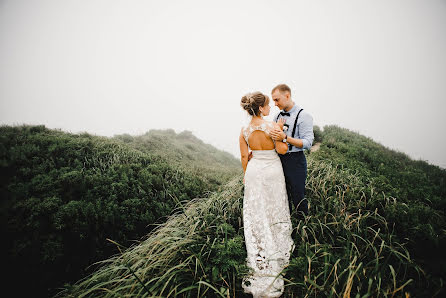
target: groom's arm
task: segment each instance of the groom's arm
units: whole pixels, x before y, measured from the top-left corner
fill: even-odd
[[[272,135],[273,139],[280,142],[281,141],[286,137],[286,135],[283,131],[277,130],[275,130],[271,132],[271,137]],[[287,137],[287,143],[288,143],[296,147],[301,148],[303,147],[303,141],[304,140],[290,137]]]
[[[303,140],[301,139],[294,138],[288,137],[287,139],[287,143],[288,143],[296,147],[301,148],[303,147]]]
[[[302,115],[303,120],[299,127],[300,131],[301,139],[289,137],[287,138],[287,142],[296,147],[306,149],[310,149],[312,145],[314,139],[313,126],[313,119],[311,115],[306,113]],[[277,141],[283,140],[287,135],[281,130],[276,129],[271,132],[272,138]]]
[[[302,117],[303,119],[302,123],[300,125],[300,133],[302,144],[301,148],[305,149],[310,150],[314,139],[313,126],[313,118],[310,114],[306,113],[303,113]]]
[[[294,146],[305,149],[310,149],[312,145],[314,139],[313,126],[313,119],[311,115],[306,113],[302,115],[302,123],[300,123],[299,128],[300,138],[301,139],[288,137],[287,142]]]

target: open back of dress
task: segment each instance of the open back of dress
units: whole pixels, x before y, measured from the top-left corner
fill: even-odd
[[[251,150],[270,150],[275,148],[274,142],[269,135],[270,131],[274,128],[274,123],[266,121],[259,125],[249,125],[243,129],[243,134],[246,142]]]

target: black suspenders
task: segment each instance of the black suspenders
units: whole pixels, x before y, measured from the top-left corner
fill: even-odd
[[[300,109],[296,117],[294,124],[293,131],[291,137],[293,137],[294,139],[296,128],[297,122],[300,114],[303,109]],[[293,145],[292,145],[289,143],[288,145],[289,151],[291,150]],[[276,118],[276,122],[278,121],[280,114],[280,112]],[[298,129],[298,137],[299,135],[299,127]]]

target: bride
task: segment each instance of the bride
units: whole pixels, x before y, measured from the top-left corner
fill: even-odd
[[[283,129],[283,122],[276,123],[264,120],[262,116],[266,116],[270,113],[269,98],[260,92],[255,92],[242,96],[241,105],[252,117],[248,126],[242,128],[239,140],[242,166],[244,171],[244,183],[243,218],[245,242],[247,253],[247,265],[251,270],[251,274],[243,278],[242,285],[245,293],[250,293],[255,297],[280,297],[284,290],[284,282],[281,276],[281,272],[289,263],[290,254],[294,249],[294,244],[291,236],[292,228],[284,176],[281,162],[278,154],[285,154],[288,148],[286,143],[273,141],[268,133],[274,128]],[[248,163],[249,150],[252,149],[252,157]]]

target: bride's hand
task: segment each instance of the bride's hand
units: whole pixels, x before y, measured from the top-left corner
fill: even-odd
[[[270,130],[270,135],[274,140],[279,141],[283,140],[285,137],[285,133],[280,129],[276,128],[271,131]]]
[[[284,125],[286,121],[284,118],[280,118],[277,122],[277,123],[279,126],[282,131],[284,126]]]

